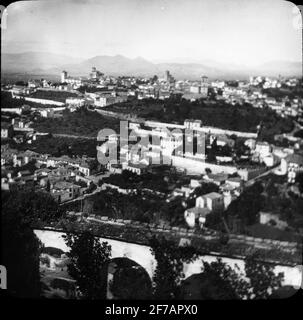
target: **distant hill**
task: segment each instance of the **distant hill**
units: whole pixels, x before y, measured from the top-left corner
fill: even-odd
[[[121,55],[111,56],[102,55],[93,57],[89,59],[81,59],[57,54],[37,52],[26,52],[18,54],[9,54],[5,53],[1,55],[1,61],[2,73],[22,73],[38,75],[56,75],[59,77],[60,73],[63,69],[67,70],[70,75],[79,76],[87,76],[93,66],[106,74],[116,76],[120,75],[147,76],[149,77],[154,75],[163,76],[165,70],[169,70],[176,79],[199,79],[203,74],[212,79],[246,79],[251,75],[284,76],[302,76],[302,66],[300,62],[277,61],[269,62],[254,68],[249,68],[242,66],[218,63],[214,61],[206,60],[203,62],[185,63],[181,62],[175,63],[171,62],[159,63],[153,63],[140,57],[131,59]]]
[[[21,72],[32,73],[45,73],[45,71],[50,69],[59,67],[66,64],[75,64],[80,63],[81,59],[68,56],[42,52],[26,52],[22,53],[16,54],[1,53],[1,68],[2,72],[8,72],[17,73]]]
[[[69,70],[71,74],[76,74],[87,75],[90,71],[93,66],[104,73],[116,76],[120,75],[151,76],[158,73],[157,65],[154,64],[140,57],[134,59],[130,59],[120,55],[114,56],[96,56],[80,63],[76,65],[68,65],[64,67]]]
[[[267,75],[278,76],[279,74],[283,76],[301,76],[302,78],[302,63],[298,62],[282,61],[270,61],[272,62],[265,63],[256,68],[256,72],[257,71],[259,75]]]

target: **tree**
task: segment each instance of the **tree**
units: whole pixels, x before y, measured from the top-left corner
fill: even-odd
[[[41,289],[40,284],[39,259],[39,255],[41,244],[30,226],[28,221],[24,215],[24,208],[15,204],[17,199],[12,199],[10,193],[2,192],[2,198],[1,238],[1,260],[0,264],[6,266],[8,273],[8,279],[7,287],[10,295],[25,298],[39,298]]]
[[[233,216],[238,217],[242,221],[245,226],[250,225],[256,223],[258,218],[258,214],[264,205],[264,197],[261,193],[263,192],[263,187],[261,183],[257,182],[246,189],[238,198],[231,202],[229,206],[226,211],[226,216]]]
[[[111,246],[106,242],[100,243],[99,239],[89,232],[87,231],[80,234],[67,234],[65,237],[65,242],[71,249],[67,256],[71,259],[68,265],[68,271],[72,278],[76,280],[83,298],[86,299],[106,299],[107,277],[107,267],[110,260],[111,252]]]
[[[217,259],[219,260],[209,263],[203,261],[203,272],[199,274],[194,275],[183,281],[182,286],[180,297],[182,299],[186,299],[187,297],[192,299],[211,300],[234,300],[240,298],[236,291],[236,287],[235,284],[239,285],[239,278],[236,272],[229,266],[223,263],[221,259]]]
[[[219,186],[214,183],[211,182],[207,183],[202,183],[200,187],[197,187],[194,191],[194,196],[195,198],[200,196],[203,195],[213,192],[218,192],[219,190]]]
[[[45,192],[38,191],[38,192],[31,188],[25,188],[21,190],[10,191],[6,194],[7,198],[7,205],[9,206],[13,204],[16,212],[22,212],[22,218],[24,221],[29,223],[41,221],[48,222],[55,221],[63,215],[63,211],[52,197],[52,196]]]
[[[236,264],[235,269],[233,269],[219,258],[217,261],[209,263],[203,261],[203,271],[204,279],[208,279],[203,283],[208,285],[202,287],[201,292],[202,296],[211,297],[215,299],[231,299],[266,299],[270,297],[271,293],[275,291],[281,287],[284,275],[280,273],[277,275],[273,272],[274,266],[266,262],[260,260],[257,254],[253,255],[249,256],[245,259],[244,275]],[[216,290],[222,287],[222,291]],[[210,287],[214,287],[211,290]]]
[[[110,286],[110,290],[114,297],[118,299],[143,300],[150,299],[152,290],[151,280],[148,274],[143,267],[132,261],[126,258],[117,258],[113,260],[115,264],[116,269],[113,276],[113,279]]]
[[[49,192],[50,192],[51,186],[50,182],[51,181],[47,180],[46,191]]]
[[[249,280],[250,286],[252,289],[247,293],[248,299],[265,299],[269,298],[272,293],[282,287],[282,282],[284,277],[284,273],[279,273],[277,276],[274,272],[274,266],[268,263],[259,261],[258,256],[256,255],[250,255],[245,260],[245,273]]]
[[[192,246],[178,247],[174,242],[170,240],[166,240],[164,237],[160,239],[153,237],[150,241],[151,250],[154,255],[157,262],[157,265],[153,279],[154,285],[154,289],[153,294],[155,299],[159,300],[168,299],[166,300],[176,299],[179,295],[180,288],[181,278],[184,277],[183,270],[183,263],[192,261],[196,255],[196,251]]]
[[[265,299],[269,298],[271,294],[281,288],[284,276],[283,273],[275,274],[273,265],[261,260],[257,253],[247,257],[244,261],[244,272],[241,272],[237,264],[234,269],[220,258],[210,263],[203,261],[202,274],[195,275],[193,279],[187,279],[181,282],[184,277],[183,268],[183,263],[192,261],[203,254],[190,246],[180,247],[173,242],[165,239],[160,239],[153,238],[150,243],[152,251],[157,261],[157,266],[153,280],[154,282],[154,299],[186,299],[184,298],[223,300],[228,299]]]
[[[295,180],[296,183],[298,183],[298,186],[301,193],[303,193],[303,174],[302,172],[298,172],[300,173],[297,173]]]

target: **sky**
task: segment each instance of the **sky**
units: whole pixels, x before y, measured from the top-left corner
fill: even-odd
[[[141,57],[154,62],[165,61],[173,62],[177,61],[188,62],[211,60],[225,63],[252,66],[276,60],[302,61],[302,31],[298,26],[302,25],[302,19],[296,6],[290,2],[279,0],[110,0],[41,0],[15,2],[8,6],[7,11],[5,28],[1,28],[2,36],[2,52],[11,53],[18,53],[30,51],[48,52],[83,58],[90,58],[97,55],[123,55],[130,58]]]

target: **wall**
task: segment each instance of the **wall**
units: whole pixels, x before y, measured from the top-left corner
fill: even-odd
[[[49,105],[47,104],[54,105],[63,106],[65,103],[52,100],[43,99],[35,98],[26,97],[24,98],[26,101],[30,101],[32,102],[44,104]]]
[[[213,172],[211,173],[219,173],[223,172],[228,174],[232,174],[237,171],[237,167],[227,166],[223,166],[209,163],[192,159],[181,157],[176,156],[172,156],[172,165],[177,167],[186,169],[188,173],[195,174],[203,174],[205,173],[205,169],[208,168]]]

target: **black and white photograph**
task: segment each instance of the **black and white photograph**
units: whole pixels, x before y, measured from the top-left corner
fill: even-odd
[[[302,6],[283,0],[39,0],[15,2],[0,6],[1,18],[1,245],[0,275],[1,292],[13,299],[66,300],[105,301],[104,315],[136,318],[152,315],[164,318],[176,314],[180,319],[201,313],[197,302],[209,300],[272,300],[293,298],[302,290],[303,186]]]

